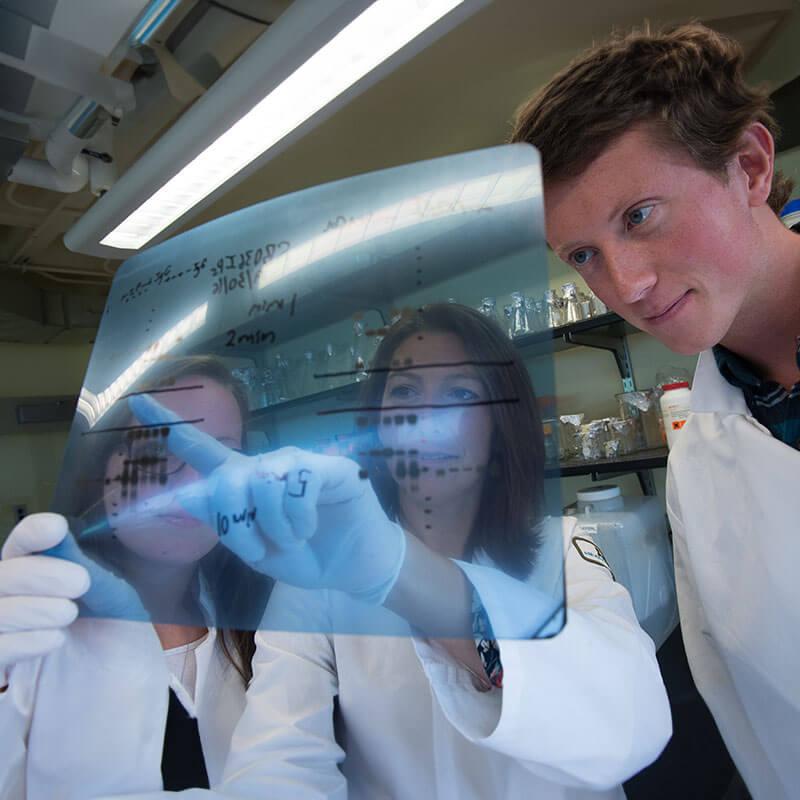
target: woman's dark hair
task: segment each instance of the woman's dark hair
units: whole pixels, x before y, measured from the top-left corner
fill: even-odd
[[[490,460],[486,470],[478,512],[467,546],[468,555],[483,550],[495,563],[509,574],[522,578],[527,576],[534,562],[539,539],[539,525],[544,515],[544,448],[543,429],[530,377],[517,352],[498,325],[472,308],[453,303],[435,303],[406,314],[389,329],[379,346],[362,392],[362,404],[366,409],[382,406],[384,390],[397,349],[409,338],[427,333],[449,333],[458,337],[486,387],[488,399],[493,402],[488,405],[493,425],[490,448]],[[398,489],[385,460],[373,457],[366,466],[371,480],[387,514],[396,518],[399,511]],[[380,449],[376,426],[373,430],[376,449]]]
[[[222,545],[218,545],[198,562],[198,575],[203,577],[213,605],[219,644],[225,656],[247,685],[252,677],[252,658],[255,651],[254,634],[262,617],[272,584],[271,579],[251,569]],[[211,356],[187,356],[159,360],[133,387],[109,409],[102,422],[102,428],[124,428],[131,425],[133,418],[125,398],[131,394],[168,387],[178,380],[189,376],[208,379],[228,390],[236,400],[245,426],[249,412],[247,395],[241,383],[235,379],[222,361]],[[72,512],[86,526],[105,520],[103,490],[106,466],[115,448],[120,446],[120,438],[112,435],[90,436],[81,443],[80,468],[84,487]],[[83,550],[117,572],[124,563],[123,547],[115,537],[103,536],[98,538],[86,537],[81,541]]]

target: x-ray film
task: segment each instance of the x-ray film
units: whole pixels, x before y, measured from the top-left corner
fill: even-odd
[[[452,559],[474,588],[472,610],[486,637],[552,637],[564,623],[563,547],[558,480],[545,480],[545,449],[540,400],[554,397],[550,330],[535,331],[530,308],[548,287],[539,155],[527,145],[512,145],[422,162],[342,180],[258,204],[194,229],[128,259],[115,276],[79,399],[53,507],[68,517],[72,534],[54,553],[86,564],[94,580],[80,607],[83,615],[254,630],[261,627],[342,633],[455,635],[447,619],[448,583],[438,578]],[[431,609],[429,626],[419,615],[419,606]]]

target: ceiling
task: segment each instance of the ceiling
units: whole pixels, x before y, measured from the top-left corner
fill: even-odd
[[[187,228],[271,197],[365,171],[500,143],[507,137],[514,108],[582,49],[616,28],[700,19],[741,41],[753,68],[764,62],[783,31],[800,17],[798,0],[614,0],[553,3],[542,0],[495,0],[346,105],[192,219]],[[158,139],[169,134],[170,127],[259,36],[269,36],[269,26],[293,0],[184,0],[163,46],[177,65],[166,80],[163,62],[147,51],[132,54],[120,46],[148,0],[0,0],[0,162],[8,169],[21,156],[45,159],[44,141],[80,95],[53,81],[67,82],[60,76],[30,77],[2,55],[21,47],[7,22],[24,20],[83,49],[86,64],[96,63],[97,73],[133,84],[135,107],[125,111],[112,131],[113,165],[121,175]],[[63,245],[62,236],[96,199],[88,188],[67,194],[8,181],[0,183],[0,341],[67,342],[90,340],[117,262],[74,253]]]

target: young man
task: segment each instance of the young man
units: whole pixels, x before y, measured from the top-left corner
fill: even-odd
[[[783,226],[777,214],[788,198],[792,185],[773,170],[775,125],[766,94],[744,84],[741,48],[705,27],[695,24],[655,34],[635,33],[592,48],[555,77],[519,111],[512,140],[534,144],[542,155],[548,243],[557,255],[573,266],[609,307],[680,354],[701,353],[694,380],[692,414],[669,458],[667,497],[673,534],[683,636],[695,680],[754,799],[797,798],[800,782],[800,466],[800,237]]]

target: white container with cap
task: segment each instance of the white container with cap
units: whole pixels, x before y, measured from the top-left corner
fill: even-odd
[[[616,581],[625,586],[631,595],[635,612],[640,624],[659,647],[677,625],[678,616],[672,554],[666,527],[665,515],[658,499],[654,497],[623,497],[618,485],[596,485],[577,491],[577,526],[574,535],[589,538],[599,547],[608,562]]]
[[[668,448],[672,449],[679,433],[688,419],[690,412],[691,393],[688,382],[667,383],[662,386],[663,395],[660,400],[660,404]]]

